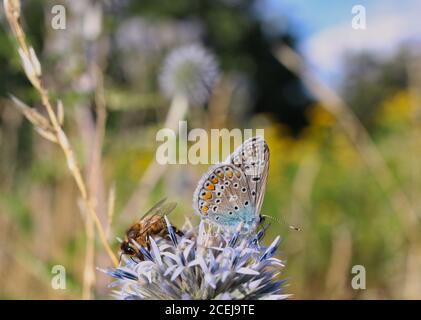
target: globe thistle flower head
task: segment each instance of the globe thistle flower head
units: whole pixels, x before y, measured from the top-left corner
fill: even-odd
[[[201,46],[196,44],[176,48],[167,56],[162,67],[159,79],[161,89],[166,96],[171,99],[178,95],[184,95],[192,105],[200,105],[206,102],[210,96],[218,77],[218,67],[215,56]]]
[[[283,281],[276,279],[284,265],[282,261],[273,257],[280,243],[279,236],[267,247],[262,246],[260,242],[264,235],[265,227],[255,234],[246,234],[238,232],[227,234],[217,232],[202,221],[198,227],[194,227],[188,222],[183,229],[184,235],[180,236],[175,233],[173,228],[166,217],[169,237],[165,238],[150,238],[150,250],[134,243],[144,257],[143,262],[133,258],[123,257],[122,265],[115,269],[101,270],[117,280],[110,285],[114,290],[113,295],[119,299],[217,299],[226,300],[249,299],[284,299],[289,296],[283,293]]]

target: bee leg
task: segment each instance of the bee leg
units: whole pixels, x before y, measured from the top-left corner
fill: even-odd
[[[184,234],[182,231],[177,229],[176,232],[177,235],[181,237],[185,235]]]
[[[137,252],[135,256],[135,257],[141,261],[145,260],[144,259],[143,254],[141,252]],[[131,257],[132,259],[133,261],[133,256]],[[137,262],[136,260],[135,262]]]

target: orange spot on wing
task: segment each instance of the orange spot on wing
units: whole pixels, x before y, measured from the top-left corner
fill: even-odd
[[[215,185],[213,184],[209,184],[207,188],[209,190],[215,190]]]
[[[201,196],[202,199],[207,200],[212,199],[212,193],[209,191],[205,191]]]

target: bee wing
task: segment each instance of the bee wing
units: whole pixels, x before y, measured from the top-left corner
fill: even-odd
[[[162,204],[168,199],[164,198],[157,203],[151,208],[143,215],[142,216],[140,219],[141,220],[153,212],[154,212],[159,209],[162,205]],[[154,216],[155,214],[155,213],[153,214]]]
[[[162,216],[170,214],[175,208],[177,205],[177,203],[173,202],[168,203],[164,204],[165,200],[166,202],[166,197],[157,203],[142,216],[139,221],[143,220],[148,216],[152,217],[157,215]],[[150,224],[149,222],[148,224],[144,227],[146,231],[149,228]]]
[[[177,205],[177,203],[173,202],[169,202],[171,203],[168,203],[158,207],[154,206],[155,207],[153,210],[149,210],[148,215],[149,213],[151,218],[157,215],[161,216],[162,217],[169,214],[174,210]],[[152,219],[149,219],[145,224],[142,229],[141,236],[145,233],[151,228],[153,224]]]
[[[158,208],[156,214],[163,216],[166,215],[170,214],[176,207],[178,203],[172,202],[169,203],[165,204]]]

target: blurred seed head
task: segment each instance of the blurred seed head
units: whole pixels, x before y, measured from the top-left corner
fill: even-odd
[[[261,240],[264,235],[265,227],[255,234],[234,233],[228,234],[216,232],[202,221],[197,228],[188,223],[183,228],[183,236],[177,235],[166,217],[169,237],[165,238],[150,238],[150,250],[134,243],[141,252],[145,260],[141,261],[124,257],[121,265],[115,269],[101,270],[117,280],[109,286],[114,288],[113,295],[119,299],[220,299],[227,300],[250,299],[285,299],[289,296],[283,293],[283,281],[276,279],[284,266],[282,261],[273,257],[280,243],[279,236],[267,247],[262,245]]]
[[[171,99],[178,95],[184,95],[192,105],[200,105],[206,102],[210,96],[219,74],[217,61],[213,54],[198,44],[194,44],[174,49],[167,57],[163,65],[159,79],[161,89],[166,96]]]

